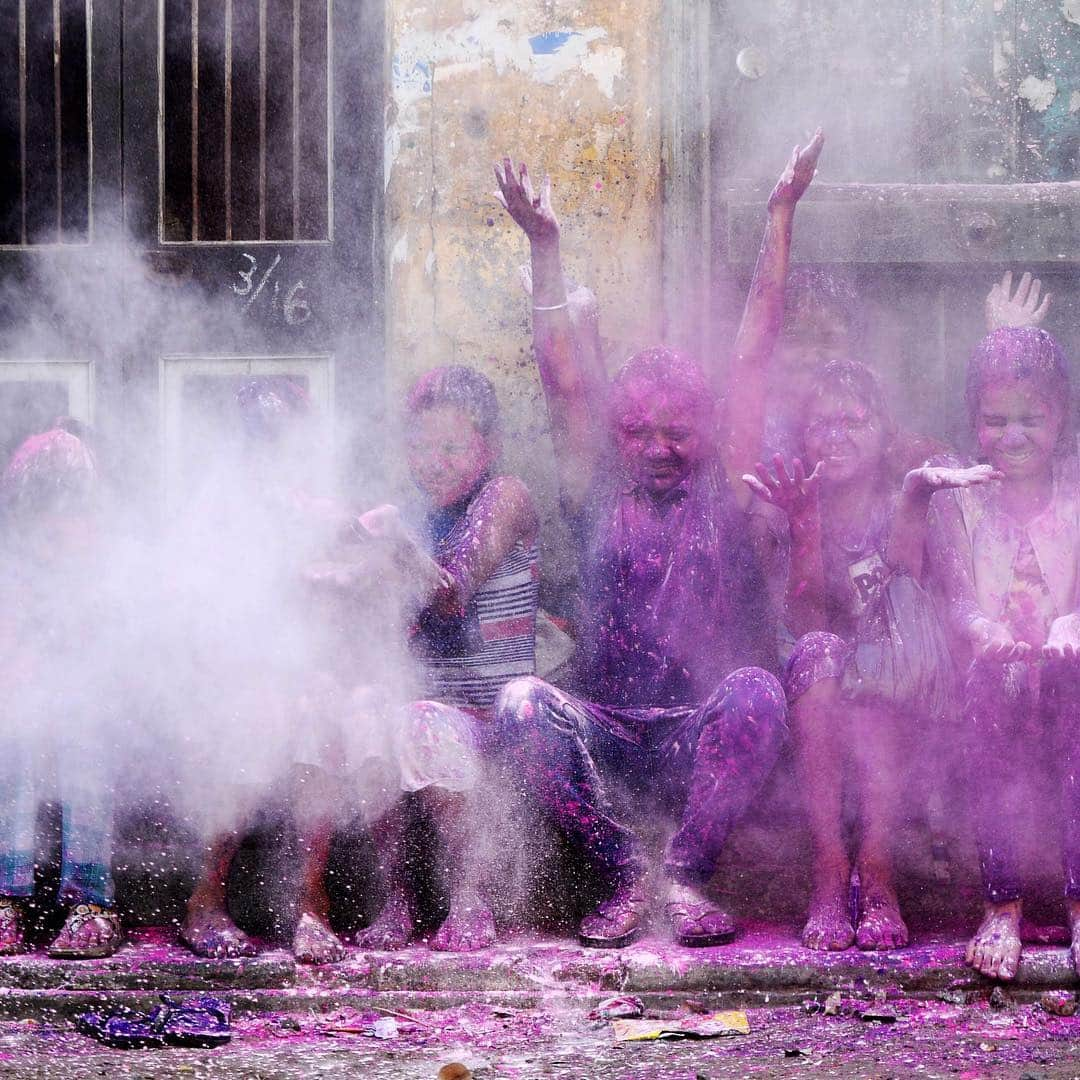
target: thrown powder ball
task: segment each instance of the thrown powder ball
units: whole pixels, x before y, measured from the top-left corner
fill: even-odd
[[[754,46],[748,46],[740,51],[736,57],[736,67],[740,74],[745,78],[752,80],[757,80],[767,73],[767,64],[764,54]]]

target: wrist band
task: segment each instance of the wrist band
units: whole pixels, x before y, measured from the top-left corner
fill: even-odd
[[[564,301],[561,303],[549,306],[533,305],[533,310],[539,312],[549,312],[563,309],[568,307],[568,301]]]

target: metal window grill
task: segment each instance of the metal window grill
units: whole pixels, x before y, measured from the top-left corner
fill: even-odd
[[[5,0],[0,6],[0,245],[18,246],[88,242],[91,228],[90,26],[92,0]]]
[[[332,19],[331,0],[160,0],[160,43],[161,239],[166,242],[328,241],[332,235],[331,181],[332,137],[330,112]]]

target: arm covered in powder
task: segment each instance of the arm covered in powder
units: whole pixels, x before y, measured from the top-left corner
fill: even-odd
[[[970,539],[961,508],[959,492],[944,490],[931,496],[928,517],[927,554],[946,602],[948,619],[956,633],[970,644],[977,657],[1003,662],[1022,659],[1030,650],[1029,644],[1015,641],[1007,626],[988,617],[979,604],[974,578],[974,569]]]
[[[750,495],[738,480],[753,467],[761,452],[765,419],[767,368],[781,328],[785,286],[788,272],[795,206],[813,179],[825,136],[819,130],[806,148],[795,147],[788,165],[769,198],[765,232],[728,369],[724,396],[728,435],[722,454],[733,489],[744,506]]]
[[[887,544],[886,561],[891,568],[905,570],[917,580],[921,580],[927,537],[927,525],[932,496],[938,491],[976,486],[1000,476],[988,465],[978,465],[970,468],[924,465],[909,471],[905,476],[892,521]]]
[[[826,629],[825,586],[820,509],[818,490],[822,468],[820,463],[808,477],[805,472],[802,461],[794,459],[790,475],[780,454],[773,458],[773,472],[760,462],[755,465],[756,475],[744,474],[742,479],[747,488],[760,499],[786,515],[790,534],[790,554],[784,606],[784,621],[789,630],[797,636],[819,629]]]
[[[449,580],[432,597],[432,605],[442,610],[456,610],[462,608],[479,588],[486,582],[519,542],[530,545],[536,540],[539,524],[536,509],[527,486],[515,476],[499,476],[489,482],[468,508],[462,538],[440,562]]]
[[[534,194],[526,166],[522,164],[516,169],[509,158],[494,169],[499,188],[496,197],[529,238],[531,254],[531,289],[533,305],[533,346],[548,409],[564,509],[573,514],[582,507],[592,484],[600,450],[600,429],[595,412],[595,365],[587,364],[588,355],[575,333],[561,260],[559,223],[552,209],[550,179],[545,179],[538,196]]]

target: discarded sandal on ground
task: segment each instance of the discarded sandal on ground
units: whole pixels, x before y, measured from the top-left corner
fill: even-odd
[[[122,931],[120,918],[115,910],[92,903],[81,903],[72,906],[59,933],[47,950],[47,955],[53,958],[82,960],[104,958],[114,955],[122,942]],[[97,923],[99,939],[92,944],[79,944],[80,933],[91,923]]]
[[[210,995],[183,998],[163,993],[161,1004],[144,1015],[121,1005],[107,1012],[87,1012],[76,1017],[74,1024],[76,1030],[111,1047],[119,1049],[134,1049],[170,1046],[193,1048],[214,1048],[231,1040],[230,1020],[231,1007],[228,1002]]]
[[[118,1007],[107,1013],[89,1012],[76,1016],[74,1023],[75,1030],[113,1048],[120,1049],[136,1049],[164,1046],[164,1038],[156,1023],[158,1009],[153,1010],[148,1016],[124,1007]]]
[[[710,902],[669,901],[665,905],[665,912],[672,925],[675,942],[684,947],[711,947],[729,943],[736,935],[737,929],[734,919],[727,912]]]
[[[161,994],[163,1005],[156,1013],[156,1025],[163,1036],[165,1043],[171,1046],[208,1048],[222,1045],[231,1039],[231,1006],[229,1002],[211,995],[183,998],[168,994]]]
[[[597,909],[580,922],[578,937],[579,943],[585,948],[623,948],[638,939],[645,929],[647,901],[640,887],[636,883],[619,887],[611,898],[599,905]]]
[[[0,956],[7,956],[17,954],[25,951],[25,946],[23,928],[23,914],[21,902],[9,897],[0,897]]]

